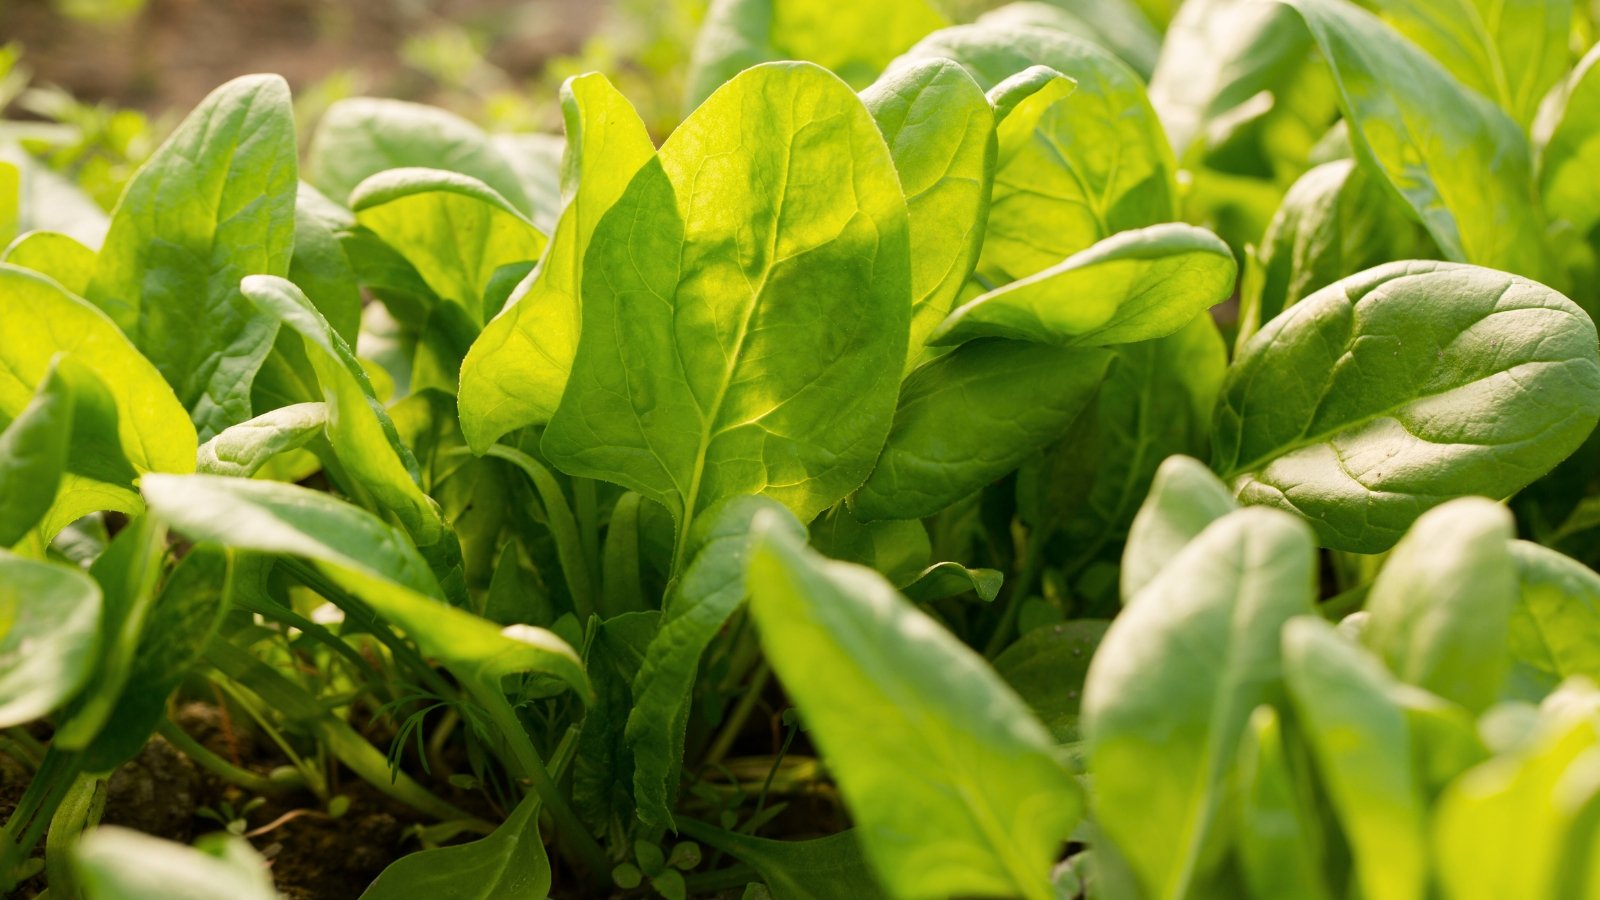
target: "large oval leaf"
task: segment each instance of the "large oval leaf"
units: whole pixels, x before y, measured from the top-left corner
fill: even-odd
[[[683,123],[596,228],[585,262],[583,333],[566,393],[542,440],[546,457],[569,474],[618,482],[666,506],[684,531],[700,511],[729,495],[760,494],[780,501],[805,521],[835,503],[864,479],[887,432],[906,352],[911,288],[905,200],[889,152],[864,106],[839,78],[811,64],[787,63],[758,66],[727,84]]]
[[[1244,503],[1264,503],[1305,515],[1326,546],[1366,553],[1390,547],[1422,511],[1453,497],[1476,494],[1501,499],[1535,480],[1576,449],[1600,418],[1600,357],[1594,325],[1580,309],[1555,291],[1514,275],[1449,263],[1411,262],[1381,266],[1331,285],[1300,302],[1256,335],[1230,367],[1217,408],[1213,465]]]
[[[903,598],[876,572],[856,565],[828,561],[807,549],[798,537],[758,520],[762,534],[749,563],[751,605],[767,656],[808,725],[846,799],[864,850],[885,887],[897,897],[1004,896],[1053,897],[1048,874],[1062,843],[1080,816],[1081,802],[1074,779],[1053,755],[1050,737],[1018,697],[980,657]]]
[[[29,723],[53,711],[75,695],[87,682],[98,661],[101,590],[90,577],[71,567],[25,559],[0,549],[0,728]]]

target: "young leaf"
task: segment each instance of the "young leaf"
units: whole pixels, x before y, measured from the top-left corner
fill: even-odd
[[[929,0],[877,0],[848,6],[816,0],[714,0],[707,12],[691,54],[685,110],[693,110],[721,86],[749,67],[775,60],[802,60],[821,64],[858,88],[870,82],[893,58],[923,36],[947,24],[947,20]]]
[[[1175,165],[1162,128],[1149,104],[1138,76],[1113,56],[1093,44],[1053,30],[964,26],[936,32],[908,52],[907,59],[946,57],[961,63],[986,90],[1031,66],[1043,65],[1077,82],[1071,96],[1042,104],[1035,117],[1003,121],[998,134],[999,150],[987,230],[977,273],[989,283],[998,285],[1039,272],[1113,234],[1176,219]]]
[[[847,897],[853,900],[879,900],[886,896],[869,867],[856,832],[848,831],[806,841],[775,841],[718,829],[691,819],[679,819],[679,828],[685,834],[726,853],[754,869],[765,883],[773,900],[834,900]]]
[[[925,60],[892,69],[860,95],[887,141],[907,200],[912,266],[912,307],[908,367],[920,354],[927,337],[948,312],[975,265],[984,238],[995,160],[995,114],[982,90],[960,66],[948,60]]]
[[[85,294],[95,266],[95,251],[65,234],[46,231],[34,231],[23,235],[6,248],[3,259],[7,263],[36,271],[53,279],[74,294],[81,296]]]
[[[102,593],[92,578],[69,566],[29,560],[0,549],[0,728],[32,723],[60,707],[86,685],[98,659]]]
[[[1517,598],[1517,572],[1509,550],[1514,528],[1510,513],[1498,504],[1478,498],[1464,498],[1443,504],[1422,515],[1391,553],[1369,591],[1365,607],[1369,614],[1361,639],[1401,681],[1423,688],[1478,714],[1499,698],[1509,664],[1506,633]]]
[[[247,478],[253,476],[275,456],[304,446],[323,434],[327,421],[327,405],[322,403],[300,403],[276,409],[229,428],[199,447],[197,471],[202,474],[223,475]]]
[[[110,316],[170,383],[204,439],[250,417],[250,386],[273,342],[276,324],[239,295],[239,279],[249,274],[287,275],[293,246],[297,151],[288,87],[278,76],[245,76],[221,86],[200,104],[134,176],[117,205],[86,296]]]
[[[1354,858],[1355,882],[1368,900],[1421,900],[1425,895],[1427,860],[1423,831],[1426,810],[1412,765],[1412,739],[1405,715],[1392,697],[1396,686],[1379,662],[1319,618],[1307,616],[1288,623],[1283,632],[1284,678],[1302,731]]]
[[[1515,122],[1486,99],[1463,88],[1440,65],[1369,13],[1352,4],[1330,0],[1284,0],[1303,17],[1333,73],[1353,144],[1416,212],[1446,258],[1520,273],[1536,279],[1546,277],[1547,263],[1540,238],[1545,228],[1533,192],[1529,144]]]
[[[1112,51],[1142,78],[1148,80],[1160,51],[1162,38],[1150,20],[1132,0],[1051,0],[1047,2],[1011,2],[978,17],[977,24],[993,27],[1040,27],[1063,31],[1091,41]]]
[[[1236,265],[1230,249],[1211,232],[1174,222],[1126,232],[1109,237],[1047,269],[984,294],[957,309],[935,329],[928,341],[935,345],[951,345],[982,337],[998,337],[1068,346],[1102,346],[1151,340],[1175,333],[1208,308],[1227,299],[1233,288]]]
[[[1267,230],[1257,255],[1259,271],[1248,270],[1241,291],[1241,324],[1236,346],[1240,348],[1262,327],[1305,296],[1348,275],[1394,260],[1429,257],[1435,253],[1428,238],[1414,222],[1414,215],[1382,182],[1353,160],[1346,159],[1326,163],[1308,171],[1291,186]]]
[[[1253,710],[1239,753],[1239,774],[1243,794],[1239,807],[1239,853],[1245,878],[1253,897],[1293,897],[1305,900],[1332,900],[1333,895],[1322,873],[1322,843],[1314,808],[1310,808],[1305,775],[1291,767],[1281,717],[1275,708],[1266,704]]]
[[[1205,529],[1144,587],[1109,628],[1089,668],[1082,705],[1082,724],[1093,781],[1097,823],[1125,856],[1151,897],[1183,897],[1213,877],[1222,822],[1219,818],[1237,751],[1253,709],[1274,698],[1281,672],[1279,632],[1286,621],[1312,610],[1316,550],[1309,530],[1293,518],[1271,510],[1246,509],[1229,514]]]
[[[618,200],[636,172],[655,152],[649,136],[633,107],[602,75],[590,74],[567,80],[560,91],[568,143],[562,163],[562,208],[540,267],[514,292],[508,308],[486,326],[465,357],[460,374],[460,417],[463,433],[474,452],[481,454],[500,437],[517,428],[547,422],[562,398],[578,343],[581,318],[579,301],[584,257],[601,216]]]
[[[551,866],[538,830],[539,795],[529,792],[491,835],[468,843],[434,848],[406,855],[391,863],[361,895],[362,900],[406,900],[420,896],[470,900],[546,900],[552,882]]]
[[[863,847],[880,880],[894,896],[1010,895],[1051,898],[1049,871],[1060,846],[1080,816],[1081,802],[1075,782],[1053,755],[1049,736],[1021,701],[977,655],[901,597],[875,571],[818,557],[768,516],[754,524],[761,535],[749,561],[751,608],[768,658],[804,718],[846,800]]]
[[[1000,340],[971,342],[913,372],[902,390],[889,437],[870,476],[851,500],[851,509],[860,519],[909,519],[932,515],[1005,474],[1041,447],[1058,437],[1093,399],[1111,358],[1106,351],[1093,348],[1067,348]]]
[[[542,439],[549,460],[572,475],[614,481],[666,506],[684,534],[701,511],[729,495],[758,494],[777,499],[804,521],[837,502],[866,476],[888,429],[906,349],[911,284],[904,199],[891,158],[867,111],[841,80],[814,65],[794,63],[758,66],[728,83],[681,125],[596,228],[585,262],[583,333],[566,392]]]
[[[436,658],[462,678],[496,683],[502,675],[531,671],[554,675],[587,699],[591,692],[576,652],[562,640],[544,629],[523,625],[501,627],[443,602],[441,590],[426,563],[401,532],[365,512],[325,494],[289,485],[219,476],[152,476],[142,478],[141,487],[151,511],[194,540],[208,540],[241,549],[309,558],[332,579],[401,629],[428,655]]]
[[[538,261],[547,239],[514,205],[479,180],[454,172],[421,168],[404,168],[382,172],[362,181],[351,194],[350,205],[360,224],[375,233],[410,262],[435,294],[459,305],[473,322],[480,325],[500,310],[498,305],[486,302],[492,280],[501,267]]]
[[[1104,620],[1076,619],[1064,623],[1035,628],[1025,633],[994,660],[994,669],[1029,706],[1060,744],[1078,740],[1081,697],[1090,662],[1110,623]]]
[[[1553,550],[1525,541],[1512,541],[1511,554],[1518,571],[1521,595],[1511,615],[1508,634],[1509,651],[1515,663],[1535,669],[1552,686],[1574,675],[1582,675],[1600,683],[1600,576],[1588,567]]]
[[[68,381],[57,374],[53,364],[31,400],[0,432],[0,548],[9,548],[16,544],[48,514],[55,501],[70,453],[75,399]]]
[[[1165,460],[1157,470],[1148,493],[1130,528],[1121,569],[1121,593],[1124,603],[1130,601],[1195,538],[1214,522],[1239,508],[1226,485],[1198,460],[1184,456],[1173,456]]]
[[[73,871],[86,900],[275,900],[280,896],[274,888],[268,864],[251,847],[245,839],[219,833],[202,838],[193,848],[124,828],[107,826],[94,829],[72,848]]]
[[[735,497],[702,515],[689,535],[686,556],[688,562],[666,598],[659,633],[651,640],[633,683],[633,707],[626,726],[626,740],[634,755],[634,793],[639,815],[647,824],[673,826],[672,804],[678,788],[690,704],[701,655],[745,597],[745,572],[753,538],[750,527],[755,516],[765,510],[792,534],[803,540],[806,528],[772,500],[758,497]]]
[[[1326,546],[1360,552],[1378,552],[1391,546],[1422,511],[1454,497],[1476,494],[1496,499],[1508,496],[1543,474],[1578,447],[1600,417],[1600,358],[1593,324],[1581,310],[1555,291],[1514,275],[1449,263],[1413,262],[1385,265],[1335,283],[1298,303],[1250,340],[1229,370],[1217,408],[1212,465],[1242,502],[1268,504],[1306,516]]]
[[[245,297],[303,338],[305,352],[320,384],[326,411],[328,437],[345,471],[378,501],[380,508],[396,517],[420,547],[434,545],[444,536],[445,526],[436,503],[419,488],[415,459],[399,438],[387,413],[375,397],[365,371],[347,345],[298,288],[286,279],[252,275],[241,285]]]
[[[1544,207],[1553,222],[1562,224],[1578,235],[1588,235],[1600,221],[1600,206],[1592,201],[1600,190],[1600,44],[1589,51],[1541,110],[1538,132],[1542,140],[1539,162],[1539,185]]]
[[[334,102],[320,118],[307,155],[307,180],[338,202],[345,202],[360,183],[372,175],[395,168],[422,167],[449,170],[479,180],[525,213],[529,210],[528,200],[512,167],[480,128],[450,112],[430,106],[387,99],[351,98]]]

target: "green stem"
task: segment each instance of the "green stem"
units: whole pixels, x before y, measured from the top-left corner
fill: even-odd
[[[222,780],[255,794],[275,796],[295,791],[306,787],[302,772],[300,782],[280,782],[234,765],[211,751],[170,720],[164,718],[157,726],[157,732],[199,766]]]
[[[696,896],[740,888],[749,883],[761,880],[761,876],[752,868],[746,865],[740,864],[723,869],[691,875],[685,878],[688,895]]]
[[[761,697],[771,675],[770,665],[764,659],[751,677],[750,685],[740,699],[711,746],[707,753],[705,763],[714,766],[725,758]]]
[[[985,647],[984,655],[992,659],[1006,647],[1019,615],[1021,606],[1031,592],[1041,573],[1044,565],[1045,549],[1052,534],[1051,530],[1042,530],[1036,534],[1030,534],[1024,557],[1023,567],[1018,578],[1006,595],[1001,618]]]
[[[6,752],[32,770],[37,770],[43,760],[45,747],[21,726],[12,726],[0,735],[0,752]]]
[[[81,766],[81,753],[57,753],[52,749],[46,756],[38,771],[0,832],[0,897],[9,896],[17,881],[17,871],[27,860],[47,829],[50,821],[75,782]]]
[[[533,746],[520,720],[497,684],[477,682],[467,685],[468,689],[489,716],[507,752],[504,760],[517,778],[525,782],[538,794],[545,809],[555,824],[557,840],[575,856],[594,889],[609,888],[610,859],[572,809]]]

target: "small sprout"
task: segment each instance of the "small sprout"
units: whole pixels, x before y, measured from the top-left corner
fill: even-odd
[[[700,864],[702,857],[699,845],[691,841],[684,841],[676,844],[673,848],[667,860],[667,865],[672,868],[688,871],[693,869]]]
[[[336,795],[330,799],[327,805],[327,812],[331,819],[339,819],[344,817],[349,811],[351,804],[351,798],[347,795]]]
[[[465,773],[457,773],[449,776],[448,783],[453,787],[462,790],[471,791],[480,789],[482,785],[481,780],[471,774]]]
[[[642,882],[642,874],[638,867],[630,863],[622,863],[613,868],[611,875],[613,883],[618,887],[625,890],[630,890],[639,886]]]
[[[665,859],[661,849],[657,844],[648,841],[640,840],[635,842],[635,857],[644,872],[654,877],[662,873],[666,867]]]
[[[652,876],[651,881],[652,886],[660,896],[666,900],[686,900],[687,896],[686,884],[681,873],[674,869],[665,869],[659,874]]]

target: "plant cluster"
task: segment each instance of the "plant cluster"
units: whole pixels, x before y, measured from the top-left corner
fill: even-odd
[[[486,134],[444,110],[375,98],[335,102],[301,151],[286,83],[250,75],[218,87],[134,173],[108,218],[25,154],[0,167],[0,591],[0,749],[32,774],[0,837],[0,892],[44,874],[52,898],[275,897],[272,878],[246,839],[257,799],[206,812],[227,830],[190,848],[99,824],[108,777],[157,734],[252,797],[299,797],[309,815],[346,815],[355,778],[428,823],[363,897],[1128,898],[1582,898],[1600,886],[1600,387],[1600,86],[1591,12],[1566,2],[1231,0],[1015,3],[965,23],[920,1],[716,0],[693,47],[687,115],[660,144],[603,74],[574,76],[560,88],[566,137]],[[271,739],[289,765],[268,775],[223,759],[172,721],[171,699],[207,691]]]

